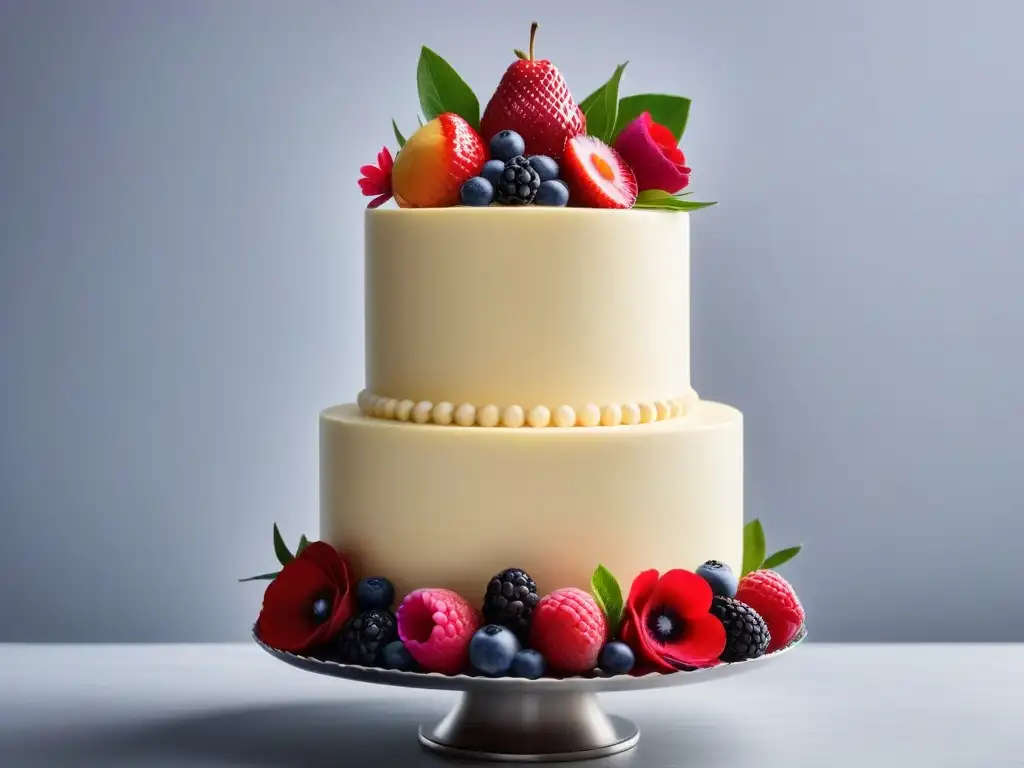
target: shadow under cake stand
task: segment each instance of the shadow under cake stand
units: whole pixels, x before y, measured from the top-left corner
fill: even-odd
[[[600,693],[647,690],[717,680],[762,666],[786,654],[807,638],[804,630],[787,647],[756,659],[698,670],[638,676],[551,678],[534,680],[398,671],[352,665],[279,651],[261,642],[254,632],[253,639],[272,656],[301,670],[361,682],[407,688],[454,691],[462,694],[454,708],[436,724],[419,726],[419,742],[427,748],[444,755],[502,762],[551,762],[572,761],[609,756],[634,748],[640,739],[639,727],[630,720],[603,712],[596,696]]]

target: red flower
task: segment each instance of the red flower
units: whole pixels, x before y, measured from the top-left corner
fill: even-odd
[[[689,571],[673,569],[660,576],[655,569],[641,573],[633,582],[626,604],[620,638],[634,650],[638,660],[660,671],[669,672],[685,667],[695,668],[713,665],[725,649],[726,633],[722,622],[709,612],[713,598],[712,590],[705,580]]]
[[[689,185],[690,168],[686,167],[686,161],[675,137],[667,127],[653,121],[650,112],[644,112],[624,128],[616,140],[615,148],[634,171],[639,191],[656,189],[675,194]]]
[[[383,147],[377,157],[377,165],[364,165],[359,169],[362,176],[359,180],[359,186],[364,196],[377,196],[367,204],[367,208],[375,208],[381,205],[392,197],[392,172],[394,164],[392,156],[387,147]]]
[[[259,637],[264,643],[278,650],[300,653],[322,646],[338,634],[347,620],[352,616],[354,603],[347,560],[326,542],[313,542],[294,559],[288,563],[266,589],[256,629]]]

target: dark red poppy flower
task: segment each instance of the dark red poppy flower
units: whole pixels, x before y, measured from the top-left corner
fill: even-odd
[[[714,665],[724,650],[727,638],[723,624],[710,611],[713,598],[712,590],[705,580],[689,571],[674,568],[660,576],[656,570],[644,571],[633,581],[626,604],[620,638],[633,649],[639,663],[658,671],[669,672],[684,668],[698,668]]]
[[[283,568],[266,589],[255,632],[263,642],[272,648],[295,653],[302,653],[323,646],[337,635],[354,611],[354,601],[347,560],[326,542],[313,542]]]
[[[359,169],[362,176],[359,180],[359,186],[364,196],[377,196],[367,204],[367,208],[375,208],[381,205],[392,197],[392,173],[394,165],[392,155],[386,146],[377,155],[377,165],[364,165]]]

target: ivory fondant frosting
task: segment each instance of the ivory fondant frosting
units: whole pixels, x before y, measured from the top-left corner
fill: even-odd
[[[499,567],[525,568],[539,584],[587,588],[596,562],[629,579],[644,569],[693,568],[711,557],[740,566],[743,522],[743,416],[731,407],[700,399],[691,387],[689,356],[689,215],[678,212],[454,207],[436,209],[367,211],[365,220],[366,386],[354,402],[321,413],[321,537],[349,555],[359,573],[385,573],[399,592],[429,585],[475,595]]]
[[[358,573],[388,575],[401,595],[422,586],[447,588],[474,598],[497,571],[510,566],[524,569],[539,583],[588,589],[596,562],[631,578],[645,569],[695,568],[707,559],[741,562],[743,514],[743,466],[742,415],[728,406],[703,400],[687,418],[630,426],[565,429],[439,428],[368,418],[353,405],[329,408],[320,417],[321,495],[321,537],[346,551]]]
[[[378,397],[419,402],[459,404],[556,408],[666,402],[690,392],[689,347],[689,216],[662,212],[531,208],[514,209],[456,207],[440,209],[388,209],[367,211],[365,256],[366,304],[366,389]]]

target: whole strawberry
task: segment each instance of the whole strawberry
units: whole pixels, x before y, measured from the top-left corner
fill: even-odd
[[[793,588],[784,578],[774,571],[765,569],[752,572],[740,579],[735,599],[749,606],[763,618],[768,628],[771,638],[766,652],[771,653],[788,645],[796,636],[804,624],[805,612]]]
[[[600,652],[607,638],[608,629],[606,617],[592,595],[578,588],[563,588],[550,593],[541,599],[534,610],[531,627],[530,647],[542,654],[551,668],[565,674],[574,675],[589,672],[597,666]]]
[[[586,133],[586,119],[573,98],[561,73],[548,59],[538,60],[534,58],[534,43],[538,25],[534,22],[531,27],[529,54],[515,51],[519,59],[509,66],[485,109],[480,126],[482,136],[489,138],[503,130],[513,130],[524,138],[528,155],[546,155],[557,161],[561,158],[567,139]]]

